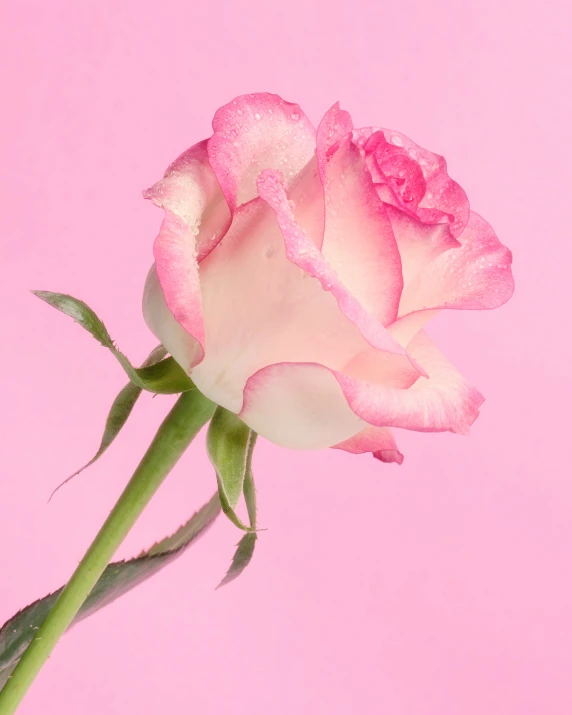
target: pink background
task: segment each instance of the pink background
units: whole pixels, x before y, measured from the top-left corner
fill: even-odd
[[[572,495],[569,344],[571,239],[570,226],[570,13],[566,2],[477,0],[331,1],[131,2],[10,2],[1,31],[3,127],[0,308],[2,316],[1,385],[0,620],[65,581],[126,482],[171,399],[146,397],[105,459],[46,504],[50,489],[94,452],[111,398],[125,380],[117,364],[84,331],[28,294],[30,287],[70,292],[96,308],[123,349],[137,361],[155,344],[140,316],[140,296],[161,214],[139,195],[185,147],[208,135],[214,110],[239,93],[268,89],[300,103],[314,122],[338,98],[360,125],[375,123],[402,130],[422,145],[446,155],[451,173],[515,255],[516,296],[496,312],[440,315],[430,331],[445,352],[488,398],[471,436],[401,434],[405,463],[401,468],[338,452],[294,453],[261,442],[255,461],[263,532],[252,565],[239,581],[214,593],[240,534],[223,520],[181,560],[65,637],[21,708],[21,715],[159,713],[463,715],[564,715],[572,712],[572,580],[570,573]],[[179,525],[215,488],[200,439],[177,468],[120,551],[129,556]]]

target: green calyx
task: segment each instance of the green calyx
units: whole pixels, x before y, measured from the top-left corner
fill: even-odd
[[[236,514],[235,508],[244,490],[245,482],[252,480],[251,467],[253,450],[257,435],[233,413],[219,406],[216,410],[210,424],[207,435],[207,449],[209,457],[215,469],[222,510],[237,527],[245,531],[255,531],[255,506],[251,505],[249,509],[250,526],[246,526]],[[251,492],[249,487],[246,492]]]
[[[221,506],[223,511],[233,524],[247,532],[239,542],[228,571],[218,587],[228,584],[239,576],[249,564],[252,558],[257,538],[257,524],[256,491],[252,471],[252,460],[257,434],[246,425],[233,413],[218,406],[210,423],[207,435],[207,450],[211,461],[215,469]],[[249,519],[249,527],[236,514],[235,508],[243,494]]]

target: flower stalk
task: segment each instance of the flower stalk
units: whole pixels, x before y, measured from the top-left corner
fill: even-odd
[[[200,430],[212,416],[215,405],[195,389],[181,395],[161,425],[155,437],[118,501],[77,568],[22,657],[18,665],[0,693],[0,715],[13,715],[38,673],[51,654],[59,640],[88,596],[116,551],[163,481]]]

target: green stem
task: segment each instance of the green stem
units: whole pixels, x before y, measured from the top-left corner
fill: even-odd
[[[0,715],[13,715],[33,681],[96,583],[107,565],[131,528],[161,484],[198,432],[211,417],[215,406],[195,389],[182,394],[161,425],[154,439],[115,506],[90,547],[22,657],[18,665],[0,693]]]

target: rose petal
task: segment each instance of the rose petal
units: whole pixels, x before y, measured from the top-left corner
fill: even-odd
[[[312,157],[315,149],[315,130],[298,105],[287,102],[276,95],[265,93],[240,96],[217,111],[213,121],[214,134],[208,141],[208,152],[210,164],[213,168],[229,206],[233,211],[256,196],[256,179],[260,172],[267,168],[280,168],[291,181]]]
[[[426,192],[426,182],[422,171],[418,163],[408,155],[404,148],[388,143],[382,130],[375,132],[365,140],[363,151],[365,151],[367,166],[376,185],[381,198],[389,203],[414,213]]]
[[[325,202],[325,227],[322,251],[324,257],[336,272],[346,288],[361,304],[365,310],[375,317],[384,326],[396,320],[403,283],[402,266],[399,251],[385,207],[379,198],[359,150],[348,137],[341,140],[323,165]]]
[[[197,364],[203,357],[205,340],[202,308],[201,291],[195,247],[195,237],[186,223],[172,212],[167,211],[154,245],[154,252],[157,274],[167,306],[177,322],[204,348],[194,353],[192,365]],[[173,346],[162,341],[170,353]]]
[[[471,387],[434,345],[422,330],[407,346],[408,351],[427,372],[428,378],[420,378],[408,389],[384,386],[359,380],[336,372],[336,377],[352,409],[357,415],[370,424],[380,427],[390,426],[419,431],[450,431],[465,434],[478,415],[479,408],[485,399],[475,388]]]
[[[146,323],[151,331],[167,349],[177,362],[188,372],[202,358],[203,352],[201,344],[178,323],[169,309],[166,303],[163,291],[159,282],[155,265],[153,265],[146,280],[143,299],[143,312]]]
[[[468,224],[458,240],[460,245],[442,252],[424,265],[423,269],[403,292],[399,309],[400,317],[415,311],[443,308],[468,309],[490,309],[498,307],[507,301],[513,293],[514,284],[510,268],[512,259],[511,252],[501,244],[489,224],[476,213],[471,212]]]
[[[424,224],[415,217],[393,206],[387,206],[386,210],[401,257],[403,278],[403,291],[400,306],[404,301],[403,293],[414,291],[416,286],[429,263],[446,250],[460,246],[459,242],[453,237],[448,224]]]
[[[272,442],[293,449],[319,449],[329,447],[350,437],[363,428],[364,424],[350,408],[332,372],[320,365],[284,363],[266,366],[249,378],[244,391],[244,404],[239,416],[247,425]]]
[[[444,214],[454,217],[450,225],[454,237],[458,237],[468,222],[469,214],[469,203],[466,194],[459,184],[448,176],[446,162],[444,158],[419,146],[405,135],[393,130],[383,129],[386,140],[393,145],[403,148],[411,158],[417,162],[423,174],[426,185],[426,190],[416,212],[420,219],[425,222],[435,222]]]
[[[329,152],[340,140],[351,132],[353,128],[353,123],[350,114],[346,111],[340,108],[339,102],[336,102],[326,113],[319,124],[316,135],[316,151],[318,159],[318,165],[321,179],[325,185],[326,179],[326,175],[325,171]]]
[[[214,173],[208,163],[206,142],[202,142],[185,151],[167,170],[164,177],[144,193],[144,197],[165,210],[165,216],[154,244],[155,268],[144,300],[144,315],[151,328],[171,353],[181,358],[181,364],[190,368],[203,358],[203,348],[196,349],[196,342],[204,347],[204,329],[198,268],[198,261],[205,257],[219,241],[229,225],[230,214]],[[186,339],[181,331],[171,329],[171,321],[165,313],[162,304],[163,300],[174,318],[191,338]],[[163,315],[168,324],[164,329],[153,315]],[[160,287],[154,282],[157,277]],[[165,339],[158,332],[166,334]]]
[[[423,199],[426,191],[426,183],[418,163],[406,156],[400,155],[394,155],[381,162],[378,159],[378,164],[385,177],[391,181],[396,191],[400,196],[404,204],[412,209],[418,206],[419,202]]]
[[[466,194],[460,185],[448,176],[446,162],[444,158],[419,146],[405,135],[393,130],[372,127],[354,130],[353,139],[356,144],[364,149],[374,161],[368,163],[376,183],[386,180],[375,175],[375,168],[383,174],[383,165],[393,156],[407,156],[419,166],[425,183],[425,193],[417,206],[414,201],[404,201],[400,192],[396,192],[393,188],[388,192],[383,183],[379,186],[381,198],[401,208],[409,210],[425,223],[450,223],[451,232],[456,239],[461,234],[469,219],[469,203]],[[411,172],[408,177],[410,196],[416,198],[420,189],[420,183]],[[385,167],[389,172],[390,163]]]
[[[398,448],[392,431],[388,428],[368,426],[361,431],[349,439],[334,445],[334,448],[344,450],[353,454],[359,454],[371,452],[375,458],[383,462],[402,464],[404,459],[403,455]]]
[[[154,204],[171,212],[187,224],[192,234],[198,261],[208,254],[225,233],[230,223],[230,212],[215,175],[209,164],[207,150],[207,141],[203,141],[188,149],[170,165],[162,179],[143,193],[144,197],[151,200]]]

